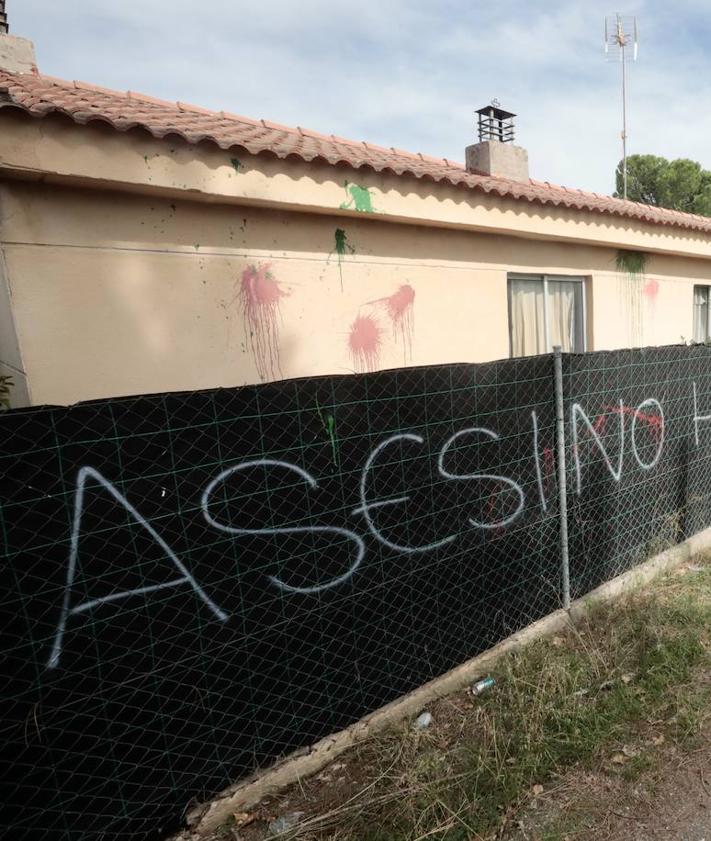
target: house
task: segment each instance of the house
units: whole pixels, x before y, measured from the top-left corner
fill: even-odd
[[[14,376],[13,405],[66,404],[89,398],[239,385],[278,379],[438,363],[473,362],[547,351],[557,343],[570,352],[708,339],[711,277],[711,220],[530,180],[525,151],[512,143],[512,115],[493,105],[480,110],[480,141],[466,149],[464,164],[198,107],[46,76],[37,71],[31,42],[4,33],[0,41],[0,371]]]

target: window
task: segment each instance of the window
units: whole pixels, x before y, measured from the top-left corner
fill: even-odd
[[[707,342],[711,337],[711,332],[709,318],[709,286],[701,286],[695,285],[694,290],[693,331],[693,338],[694,342]]]
[[[560,345],[563,351],[582,352],[586,349],[586,337],[585,291],[583,278],[541,275],[508,275],[510,347],[511,356],[535,355],[552,351],[554,346]]]

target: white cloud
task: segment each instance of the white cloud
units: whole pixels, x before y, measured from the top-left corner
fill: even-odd
[[[473,110],[495,97],[518,114],[518,142],[528,149],[534,178],[609,193],[620,150],[619,67],[607,64],[602,53],[602,20],[611,10],[599,0],[500,0],[496,3],[477,0],[362,0],[359,4],[318,0],[202,0],[147,0],[117,3],[113,0],[75,0],[72,4],[45,0],[7,0],[12,32],[35,39],[40,69],[47,73],[194,103],[461,160],[464,147],[474,139]],[[630,151],[696,158],[711,169],[711,149],[708,144],[711,116],[695,110],[709,98],[711,59],[703,46],[711,28],[711,9],[704,0],[681,0],[671,8],[660,0],[628,0],[622,12],[638,14],[641,40],[639,62],[630,69]]]

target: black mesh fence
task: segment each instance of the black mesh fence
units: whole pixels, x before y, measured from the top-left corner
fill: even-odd
[[[568,457],[568,512],[570,540],[571,589],[573,597],[581,595],[654,554],[711,525],[711,417],[711,371],[711,349],[704,346],[675,346],[564,356],[564,390],[566,406]]]
[[[4,817],[14,839],[156,838],[180,826],[187,810],[256,768],[340,728],[458,664],[562,605],[555,448],[553,357],[545,356],[485,364],[413,368],[358,376],[313,378],[245,388],[136,397],[10,412],[0,416],[0,543],[5,573],[0,613],[4,670],[2,769]],[[711,349],[672,347],[564,357],[572,595],[576,596],[710,523],[711,421]]]

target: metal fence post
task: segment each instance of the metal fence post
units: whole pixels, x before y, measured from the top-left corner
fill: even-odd
[[[562,354],[560,346],[554,346],[554,377],[556,421],[557,470],[558,488],[560,541],[560,554],[562,582],[563,609],[570,610],[570,586],[569,563],[567,505],[566,470],[563,385],[562,364]]]

